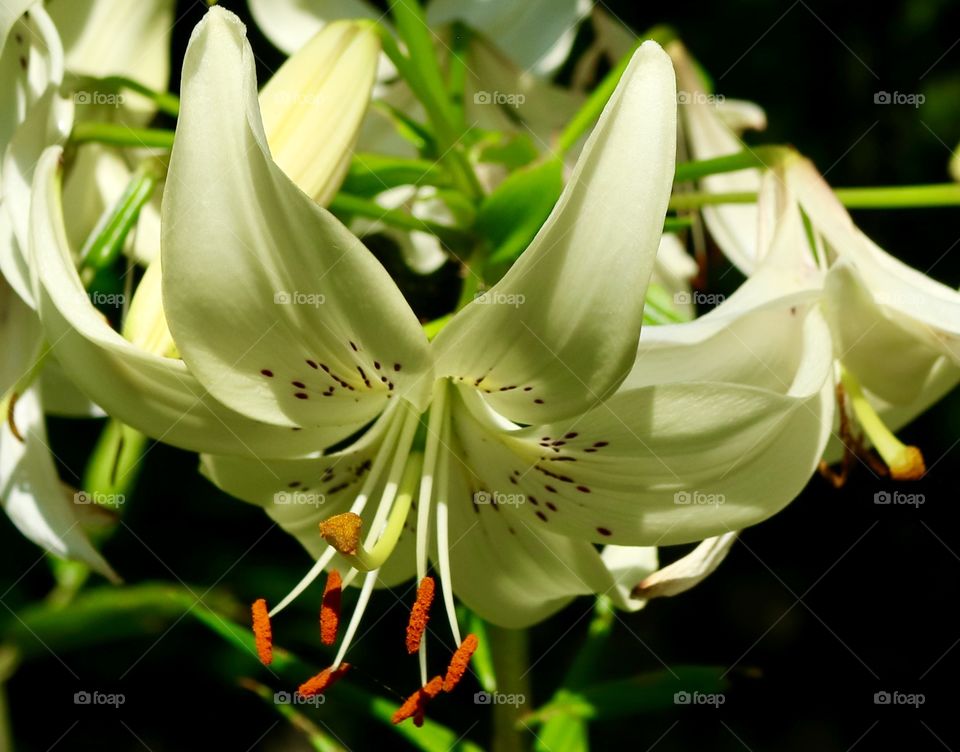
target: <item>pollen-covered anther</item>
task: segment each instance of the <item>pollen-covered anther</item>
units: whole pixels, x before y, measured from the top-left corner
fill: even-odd
[[[453,656],[450,663],[443,681],[443,692],[452,692],[467,671],[471,659],[478,646],[478,638],[473,633],[467,635]]]
[[[415,602],[411,611],[406,631],[406,648],[409,654],[413,654],[417,652],[430,617],[430,610],[435,594],[435,583],[432,577],[426,575],[419,584]]]
[[[300,685],[297,691],[300,696],[305,697],[312,697],[323,693],[332,686],[350,670],[350,664],[345,662],[336,667],[329,667],[309,679]]]
[[[362,526],[362,520],[358,514],[347,512],[332,517],[319,523],[320,535],[336,550],[343,555],[352,555],[356,553],[360,544],[360,533]]]
[[[904,446],[897,456],[895,461],[892,461],[889,465],[891,477],[896,480],[916,480],[922,478],[926,471],[925,462],[921,451],[918,447],[912,446]]]
[[[440,676],[436,676],[425,685],[409,696],[397,711],[393,714],[392,719],[393,724],[397,725],[411,717],[415,719],[415,724],[422,725],[426,705],[439,694],[443,687],[444,679]]]
[[[320,630],[322,643],[329,646],[334,644],[337,636],[341,606],[342,590],[342,579],[340,573],[336,570],[331,570],[327,578],[322,600],[320,614]]]
[[[252,625],[257,653],[260,660],[264,665],[269,665],[272,661],[272,631],[266,601],[262,598],[255,601],[252,605]]]

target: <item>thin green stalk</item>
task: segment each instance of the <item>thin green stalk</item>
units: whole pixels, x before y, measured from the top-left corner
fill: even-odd
[[[493,737],[491,749],[495,752],[523,752],[525,745],[524,736],[520,730],[521,706],[532,700],[529,676],[528,631],[503,628],[488,623],[487,631],[491,646],[499,696],[492,702],[493,718]],[[518,702],[508,702],[511,696]]]
[[[126,125],[113,123],[87,121],[75,123],[69,140],[73,143],[83,143],[94,142],[123,147],[144,147],[149,148],[172,149],[174,134],[174,130],[130,127]]]
[[[159,111],[176,118],[179,113],[179,98],[173,93],[157,91],[136,80],[122,76],[109,76],[100,78],[79,77],[71,83],[75,90],[96,88],[112,91],[120,91],[125,89],[136,93],[152,101]],[[82,102],[78,96],[78,101]],[[78,95],[82,93],[78,91]]]
[[[768,145],[745,150],[737,153],[709,159],[678,163],[676,168],[675,182],[680,183],[697,180],[715,174],[719,174],[752,168],[768,168],[774,166],[788,154],[796,153],[788,147],[773,145]]]
[[[469,240],[469,234],[462,230],[422,219],[397,209],[387,209],[371,200],[339,192],[329,204],[329,210],[336,214],[349,214],[379,221],[386,225],[405,230],[419,231],[433,234],[446,243],[458,244]]]
[[[960,206],[960,184],[946,183],[939,184],[887,187],[838,188],[833,190],[836,196],[844,206],[850,209],[894,209],[927,208]],[[674,211],[693,210],[707,205],[755,203],[759,195],[755,192],[708,193],[702,192],[676,194],[670,198],[669,208]]]

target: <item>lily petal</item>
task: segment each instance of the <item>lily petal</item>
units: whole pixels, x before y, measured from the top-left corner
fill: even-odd
[[[529,248],[496,286],[462,310],[434,341],[438,354],[438,374],[484,387],[498,412],[519,423],[536,423],[580,412],[612,392],[631,368],[641,323],[645,290],[654,264],[673,175],[675,152],[675,96],[672,67],[664,51],[650,41],[639,48],[588,141],[561,198]]]
[[[735,132],[724,120],[714,100],[706,93],[692,61],[682,44],[674,42],[667,46],[676,66],[682,127],[693,159],[702,160],[737,153],[747,148]],[[757,231],[759,220],[757,206],[743,203],[703,207],[702,214],[710,232],[727,257],[745,274],[749,274],[756,268],[759,258]],[[759,191],[761,176],[759,170],[751,169],[709,176],[699,181],[703,190],[710,193]]]
[[[737,537],[739,532],[729,532],[702,542],[691,552],[670,564],[660,569],[641,581],[633,591],[633,597],[649,599],[656,597],[672,596],[685,592],[701,582],[714,571],[726,557]]]
[[[392,396],[427,386],[421,378],[429,366],[427,340],[416,318],[393,281],[372,254],[330,214],[301,192],[271,159],[259,116],[253,55],[237,17],[215,6],[195,30],[185,57],[182,105],[163,203],[162,249],[164,302],[171,331],[182,356],[199,379],[219,401],[260,420],[280,425],[359,427],[379,413]]]
[[[343,19],[368,19],[377,20],[384,15],[364,0],[248,0],[250,11],[257,25],[275,47],[290,55],[298,50],[328,23]]]
[[[427,21],[432,27],[459,20],[497,40],[498,45],[523,69],[542,75],[551,75],[568,59],[577,31],[578,24],[589,14],[592,4],[589,0],[529,0],[521,4],[510,0],[488,0],[484,2],[463,2],[459,0],[432,0],[427,7]]]
[[[81,561],[112,581],[118,581],[118,577],[88,539],[82,527],[77,508],[61,484],[50,451],[43,420],[43,414],[36,389],[31,388],[18,398],[14,411],[14,421],[22,437],[22,441],[11,432],[6,420],[0,428],[0,497],[5,511],[23,535],[53,555]]]
[[[351,432],[347,429],[324,431],[296,431],[251,420],[214,400],[190,373],[182,361],[147,353],[118,334],[94,307],[77,274],[66,238],[57,184],[60,147],[51,147],[44,152],[36,168],[31,208],[31,267],[36,276],[37,307],[47,340],[77,386],[112,415],[148,435],[182,448],[231,454],[269,456],[300,456],[345,437]]]

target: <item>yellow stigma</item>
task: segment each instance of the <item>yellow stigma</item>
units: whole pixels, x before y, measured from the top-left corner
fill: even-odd
[[[360,534],[362,527],[362,520],[360,516],[351,512],[336,515],[319,523],[320,535],[335,549],[341,554],[352,556],[357,552],[360,544]]]

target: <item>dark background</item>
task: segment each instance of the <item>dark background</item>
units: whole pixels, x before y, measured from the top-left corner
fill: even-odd
[[[758,750],[949,749],[960,744],[955,715],[960,628],[957,611],[960,539],[955,527],[957,417],[960,399],[956,393],[900,434],[923,449],[931,473],[908,488],[877,479],[862,467],[841,492],[817,477],[785,512],[746,533],[716,575],[683,597],[656,602],[640,614],[621,617],[600,672],[610,678],[690,664],[732,667],[725,707],[654,713],[593,725],[593,748]],[[943,182],[951,149],[960,138],[960,7],[946,0],[891,2],[775,2],[756,0],[731,3],[609,3],[609,7],[638,30],[670,22],[716,81],[717,92],[762,103],[771,123],[763,141],[791,143],[812,158],[835,186]],[[18,749],[90,749],[307,749],[305,743],[261,701],[235,685],[241,675],[270,680],[190,619],[183,619],[161,640],[166,623],[132,639],[106,641],[62,656],[82,682],[75,681],[58,659],[42,651],[6,685]],[[153,449],[136,493],[105,553],[129,582],[185,580],[200,594],[214,584],[246,603],[261,595],[274,602],[310,564],[295,544],[276,528],[260,540],[269,523],[259,511],[227,498],[194,474],[193,457],[164,447]],[[960,239],[960,210],[934,209],[856,214],[857,221],[887,250],[954,288],[960,284],[960,265],[954,247]],[[396,647],[406,619],[400,592],[377,594],[368,615],[387,614],[356,647],[351,659],[361,670],[350,679],[379,694],[406,693],[415,675]],[[590,602],[583,599],[532,632],[532,654],[543,657],[535,671],[534,703],[547,699],[584,636]],[[2,518],[0,536],[4,557],[3,602],[12,613],[45,594],[52,582],[44,565],[23,571],[38,555]],[[316,647],[315,600],[305,597],[279,619],[280,641],[320,667],[330,660]],[[327,707],[318,716],[350,749],[406,744],[348,709]],[[487,738],[487,718],[466,700],[437,705],[436,718],[481,743]],[[56,451],[79,468],[96,432],[94,426],[52,420]],[[83,686],[124,692],[129,700],[121,711],[77,708],[71,694]],[[921,709],[875,706],[872,695],[880,690],[924,693],[927,703]],[[174,51],[175,66],[204,4],[181,2]],[[895,488],[926,495],[921,508],[875,506],[874,493]],[[877,90],[925,95],[921,108],[873,104]],[[282,59],[249,23],[253,47],[268,68]],[[247,18],[244,2],[221,3]]]

